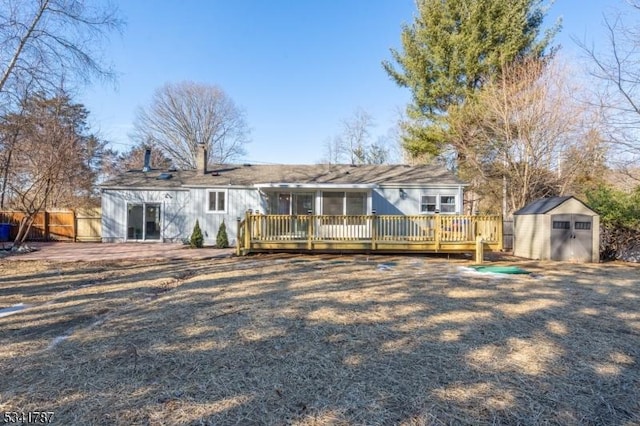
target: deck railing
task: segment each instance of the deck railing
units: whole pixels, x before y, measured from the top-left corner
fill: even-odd
[[[417,251],[474,251],[479,236],[488,250],[502,250],[502,220],[500,216],[471,215],[417,215],[413,216],[391,215],[266,215],[247,212],[244,220],[238,222],[239,241],[238,252],[248,252],[252,250],[273,250],[282,249],[305,250],[386,250]]]

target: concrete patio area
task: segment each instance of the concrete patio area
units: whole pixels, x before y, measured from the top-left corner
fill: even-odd
[[[23,261],[28,260],[51,261],[101,261],[147,259],[203,259],[225,257],[232,256],[235,250],[231,248],[223,249],[212,248],[192,249],[180,243],[87,243],[61,242],[28,242],[29,246],[37,249],[36,251],[0,257],[6,261]]]

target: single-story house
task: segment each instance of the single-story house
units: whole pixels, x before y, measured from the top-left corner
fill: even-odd
[[[201,144],[197,157],[197,168],[193,170],[158,170],[150,167],[147,153],[144,167],[126,172],[102,184],[102,242],[149,241],[179,241],[189,237],[197,219],[203,232],[206,244],[214,244],[221,222],[225,222],[230,243],[235,246],[237,235],[237,220],[250,210],[267,214],[294,215],[316,214],[321,215],[378,215],[461,214],[463,207],[463,190],[466,185],[440,164],[414,166],[400,165],[241,165],[219,164],[206,167],[206,149]]]

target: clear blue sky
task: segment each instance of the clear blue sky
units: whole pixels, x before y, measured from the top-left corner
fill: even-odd
[[[123,35],[113,37],[105,56],[110,59],[119,75],[116,86],[95,84],[78,98],[90,110],[92,127],[122,152],[130,143],[129,138],[137,107],[148,105],[154,90],[166,83],[190,80],[220,86],[247,114],[252,141],[247,147],[246,162],[289,163],[316,163],[323,155],[323,142],[339,132],[341,120],[360,107],[372,114],[376,121],[375,134],[384,134],[392,127],[409,99],[409,91],[396,86],[384,72],[380,61],[390,58],[389,48],[400,46],[401,24],[411,22],[416,7],[413,0],[130,0],[118,0],[117,4],[127,22]],[[573,55],[577,50],[569,36],[592,40],[601,34],[602,11],[624,0],[557,0],[550,10],[546,21],[549,26],[562,15],[564,27],[557,41],[565,55]]]

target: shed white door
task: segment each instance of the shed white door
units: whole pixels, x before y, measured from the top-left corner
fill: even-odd
[[[588,262],[592,260],[593,224],[593,220],[591,216],[575,214],[573,215],[563,214],[563,215],[551,215],[551,230],[550,234],[551,242],[551,260],[566,260],[583,261]]]

